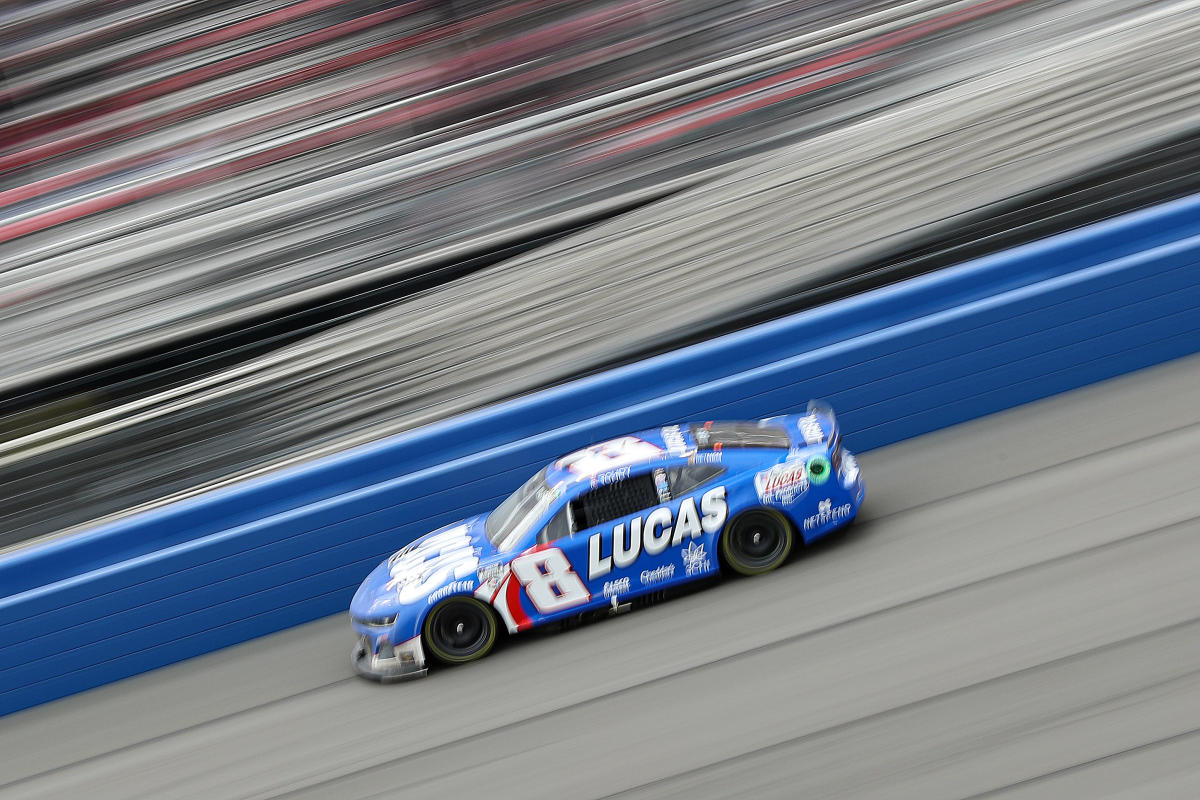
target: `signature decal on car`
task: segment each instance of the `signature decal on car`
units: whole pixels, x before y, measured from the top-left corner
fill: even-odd
[[[643,586],[661,583],[669,580],[673,578],[675,573],[675,564],[666,564],[654,569],[643,570],[640,575],[640,579]]]

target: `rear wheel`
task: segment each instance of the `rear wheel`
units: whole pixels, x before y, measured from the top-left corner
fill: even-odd
[[[497,637],[497,626],[495,617],[490,608],[477,599],[467,596],[458,596],[447,599],[435,607],[426,618],[424,626],[424,641],[431,655],[439,661],[448,664],[462,664],[482,658],[492,650]]]
[[[779,512],[767,509],[754,509],[737,517],[721,537],[720,550],[724,563],[735,572],[742,575],[755,575],[765,573],[778,567],[786,560],[792,549],[794,538],[793,528],[787,519]]]

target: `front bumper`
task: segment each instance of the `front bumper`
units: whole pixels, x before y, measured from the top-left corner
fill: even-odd
[[[420,635],[389,648],[386,644],[377,651],[368,635],[360,635],[352,650],[351,659],[356,672],[363,677],[385,683],[424,677],[428,672]]]

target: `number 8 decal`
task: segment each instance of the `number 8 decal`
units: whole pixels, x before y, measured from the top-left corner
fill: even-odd
[[[588,602],[591,596],[584,583],[574,571],[565,554],[558,548],[548,548],[515,558],[510,565],[513,573],[540,614],[550,614]]]

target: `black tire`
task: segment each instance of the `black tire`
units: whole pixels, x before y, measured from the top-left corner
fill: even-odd
[[[445,664],[461,664],[477,660],[489,654],[496,641],[498,628],[495,615],[489,607],[474,597],[466,596],[454,596],[438,604],[427,616],[423,628],[423,638],[427,649],[432,657]]]
[[[720,551],[724,564],[738,574],[748,576],[761,574],[773,570],[785,562],[792,549],[795,536],[793,526],[780,512],[768,509],[754,509],[744,513],[732,521],[720,539]]]

